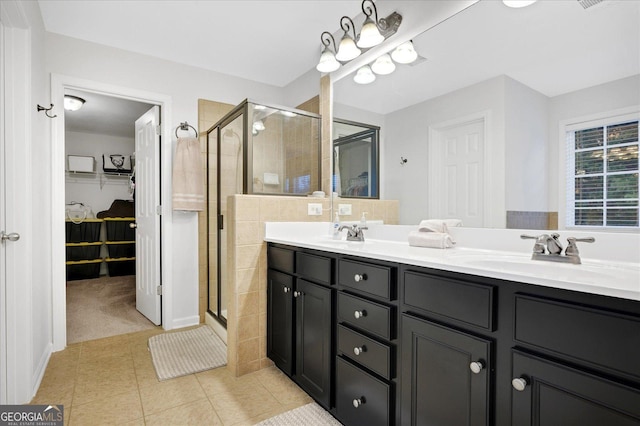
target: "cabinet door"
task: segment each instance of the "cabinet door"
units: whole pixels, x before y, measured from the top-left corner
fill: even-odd
[[[403,425],[485,425],[490,423],[489,393],[491,377],[490,341],[406,315],[402,315],[402,404],[401,421]]]
[[[640,389],[628,387],[582,371],[516,351],[513,352],[513,379],[521,381],[512,384],[512,426],[536,425],[545,426],[568,425],[593,426],[611,425],[622,426],[640,425]]]
[[[331,355],[331,332],[332,328],[331,293],[330,289],[299,279],[294,293],[296,314],[296,363],[295,380],[304,390],[321,404],[328,408],[330,403]]]
[[[293,331],[293,312],[292,308],[293,282],[293,277],[270,269],[268,270],[267,303],[267,355],[282,371],[291,376],[293,366],[292,353]]]

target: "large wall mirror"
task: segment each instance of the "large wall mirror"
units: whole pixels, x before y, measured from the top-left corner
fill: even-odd
[[[566,148],[568,131],[583,122],[599,126],[599,121],[617,115],[637,121],[640,98],[640,1],[608,1],[586,8],[576,0],[540,1],[527,8],[511,9],[499,1],[482,0],[412,39],[420,58],[412,65],[398,65],[393,74],[377,77],[372,84],[358,85],[349,74],[333,82],[333,114],[338,118],[380,126],[380,199],[399,199],[401,224],[415,224],[427,217],[460,217],[467,226],[479,227],[546,228],[556,225],[563,230],[572,214],[564,201],[566,193],[578,192],[578,166],[570,166]],[[625,153],[635,197],[632,189],[625,213],[638,215],[638,150],[630,146]],[[411,2],[382,2],[378,5],[396,6],[403,16],[411,16]],[[637,231],[637,219],[627,221],[626,231]]]

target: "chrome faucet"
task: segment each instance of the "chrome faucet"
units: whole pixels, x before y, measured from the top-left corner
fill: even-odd
[[[364,233],[361,231],[368,229],[367,227],[360,227],[357,223],[350,226],[346,225],[340,226],[339,231],[347,229],[347,236],[346,241],[364,241]]]
[[[553,232],[551,235],[545,234],[537,236],[521,235],[521,239],[532,239],[536,240],[533,249],[532,260],[541,260],[577,264],[582,264],[576,242],[586,242],[591,243],[595,242],[595,238],[591,237],[583,238],[567,237],[568,245],[563,256],[562,253],[563,247],[559,240],[559,234]]]

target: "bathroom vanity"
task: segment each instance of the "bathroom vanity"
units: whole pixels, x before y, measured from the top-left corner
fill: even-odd
[[[291,229],[281,223],[270,229],[268,223],[268,356],[312,397],[346,425],[432,425],[530,425],[535,424],[640,425],[640,269],[637,264],[603,265],[598,276],[598,263],[587,262],[583,265],[553,265],[531,261],[525,253],[508,253],[491,250],[467,249],[436,250],[410,247],[401,241],[368,239],[363,243],[336,242],[318,234]],[[566,278],[565,272],[578,278]]]

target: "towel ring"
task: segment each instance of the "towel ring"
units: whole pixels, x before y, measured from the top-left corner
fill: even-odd
[[[195,132],[195,136],[197,139],[198,135],[198,131],[192,126],[185,121],[185,122],[180,123],[180,125],[176,127],[175,132],[176,140],[178,137],[178,130],[188,131],[190,127]]]

